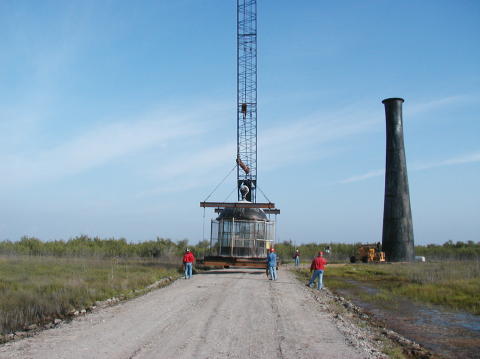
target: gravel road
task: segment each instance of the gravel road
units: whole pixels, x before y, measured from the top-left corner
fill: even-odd
[[[278,281],[267,281],[264,271],[245,269],[230,269],[199,274],[188,280],[178,280],[167,287],[153,291],[138,298],[96,311],[53,329],[43,331],[34,337],[8,343],[0,347],[0,358],[206,358],[349,358],[370,358],[380,356],[367,342],[357,346],[359,338],[352,337],[335,321],[334,316],[318,298],[325,294],[305,287],[288,271],[280,269]]]

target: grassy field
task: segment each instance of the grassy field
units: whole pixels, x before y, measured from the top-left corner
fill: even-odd
[[[462,261],[458,262],[425,263],[369,264],[328,265],[324,278],[325,286],[333,289],[350,287],[360,282],[378,289],[377,294],[365,295],[364,300],[389,302],[393,301],[396,296],[403,296],[420,302],[440,305],[457,310],[463,310],[475,314],[480,314],[480,261]],[[310,273],[304,269],[298,271],[299,276],[306,280]]]
[[[5,334],[16,330],[20,330],[28,324],[41,323],[45,320],[64,316],[73,309],[81,309],[89,307],[97,301],[117,296],[133,296],[133,290],[142,289],[158,280],[165,277],[178,275],[176,268],[165,266],[154,260],[134,259],[123,260],[116,258],[103,259],[93,258],[67,258],[31,256],[0,256],[0,334]]]

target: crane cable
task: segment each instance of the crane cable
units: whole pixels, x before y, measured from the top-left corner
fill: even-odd
[[[208,202],[207,201],[212,195],[225,181],[235,169],[237,167],[237,163],[223,179],[213,190],[207,197],[204,201],[204,202]]]
[[[261,189],[260,186],[259,188],[257,184],[256,189],[258,189],[265,198],[269,203],[273,203],[271,201]]]
[[[203,242],[205,239],[205,206],[203,209],[203,222],[202,237]]]
[[[233,189],[228,195],[225,199],[224,202],[227,202],[228,200],[235,190],[238,190],[238,188],[234,187]]]
[[[237,164],[236,164],[223,179],[213,190],[207,197],[204,201],[204,202],[208,202],[207,201],[212,195],[225,181],[231,174],[237,166]],[[203,209],[203,222],[202,237],[204,241],[205,239],[205,206]]]

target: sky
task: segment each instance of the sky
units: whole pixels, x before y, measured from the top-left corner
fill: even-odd
[[[215,214],[198,206],[227,175],[226,180],[208,200],[235,201],[235,172],[228,176],[236,161],[236,0],[119,1],[26,1],[4,0],[0,2],[0,221],[0,240],[18,240],[25,235],[47,240],[68,239],[78,235],[123,238],[135,243],[160,237],[195,242],[209,237],[210,221]],[[258,0],[258,186],[281,211],[277,218],[277,240],[298,243],[380,242],[382,233],[385,154],[385,114],[381,100],[391,97],[404,97],[403,113],[405,142],[415,243],[425,244],[449,241],[480,241],[480,27],[480,2],[473,0],[369,0],[313,1]],[[266,201],[259,192],[257,201]]]

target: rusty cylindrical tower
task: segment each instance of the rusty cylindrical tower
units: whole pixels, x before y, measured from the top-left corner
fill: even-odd
[[[382,101],[385,107],[386,119],[386,156],[384,208],[382,242],[382,246],[386,256],[387,261],[414,261],[414,240],[407,171],[403,132],[402,103],[405,101],[401,98],[389,98]]]

